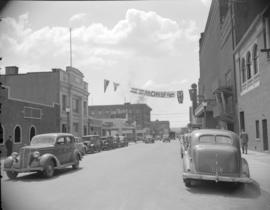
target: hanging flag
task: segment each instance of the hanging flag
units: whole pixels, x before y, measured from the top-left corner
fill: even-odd
[[[119,86],[119,83],[114,83],[116,82],[113,83],[114,87],[114,91],[116,91],[118,86]]]
[[[177,98],[179,103],[183,103],[183,91],[177,91]]]
[[[104,93],[105,93],[110,81],[105,79],[104,80]]]

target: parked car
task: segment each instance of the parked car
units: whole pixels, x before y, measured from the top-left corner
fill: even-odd
[[[153,137],[149,135],[150,136],[146,136],[144,140],[144,141],[146,144],[150,143],[154,143],[155,142]]]
[[[85,144],[86,148],[86,153],[91,153],[100,152],[102,150],[101,141],[99,135],[87,135],[82,137],[83,143]]]
[[[192,187],[192,180],[206,180],[218,182],[229,182],[238,184],[241,183],[251,183],[248,164],[246,160],[241,157],[239,138],[238,135],[233,132],[224,130],[212,129],[202,129],[193,131],[190,135],[190,144],[188,148],[184,153],[183,162],[183,173],[182,177],[184,182],[187,187]]]
[[[180,146],[181,154],[181,158],[183,158],[185,150],[186,152],[190,144],[190,133],[187,133],[183,135],[180,139]]]
[[[112,148],[113,146],[114,150],[115,148],[119,148],[120,146],[120,140],[119,136],[113,136],[112,142],[113,142]]]
[[[128,146],[128,141],[126,137],[124,136],[119,136],[119,139],[120,147],[123,147]]]
[[[169,143],[170,143],[170,138],[168,137],[163,137],[162,142]]]
[[[74,136],[72,134],[64,133],[48,133],[34,136],[29,146],[25,146],[20,149],[19,153],[13,152],[11,156],[7,157],[4,161],[4,170],[10,179],[15,179],[19,173],[24,172],[42,172],[44,176],[48,178],[53,176],[55,169],[61,169],[66,167],[71,166],[76,170],[79,166],[79,162],[82,157],[81,153],[77,149]]]
[[[113,137],[111,136],[104,136],[102,137],[101,138],[101,146],[102,150],[109,150],[114,148],[113,143]]]
[[[87,147],[83,142],[82,138],[78,137],[75,137],[75,143],[77,144],[75,144],[77,148],[81,154],[82,156],[86,154],[87,150]]]

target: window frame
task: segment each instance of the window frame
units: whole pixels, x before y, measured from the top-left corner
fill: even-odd
[[[13,131],[14,139],[14,144],[21,144],[22,142],[22,134],[23,134],[22,130],[22,126],[18,124],[16,124]],[[15,134],[17,126],[20,130],[20,137],[19,142],[16,142],[16,132]]]

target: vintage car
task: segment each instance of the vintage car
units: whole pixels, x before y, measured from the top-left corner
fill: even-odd
[[[120,147],[124,147],[128,146],[128,141],[126,137],[124,136],[119,136],[119,139]]]
[[[61,169],[66,167],[71,166],[76,170],[79,166],[79,162],[82,157],[75,145],[75,139],[72,134],[64,133],[50,133],[46,134],[37,135],[33,137],[29,146],[25,146],[20,149],[19,153],[13,152],[11,156],[7,157],[4,161],[4,170],[10,179],[15,179],[19,173],[24,172],[42,172],[44,176],[48,178],[54,176],[54,169]]]
[[[113,137],[111,136],[104,136],[102,137],[101,138],[101,146],[102,150],[109,150],[114,148],[113,141]]]
[[[162,142],[169,143],[170,143],[170,139],[169,136],[164,136],[162,140]]]
[[[75,137],[75,142],[76,144],[75,145],[81,154],[81,155],[85,155],[87,151],[87,146],[83,143],[82,138],[78,137]]]
[[[182,176],[184,182],[187,187],[191,187],[194,180],[206,180],[218,182],[228,182],[235,183],[237,187],[239,183],[248,183],[252,182],[250,178],[249,169],[247,161],[243,158],[241,156],[239,139],[238,135],[233,132],[224,130],[212,129],[202,129],[193,131],[190,135],[190,140],[189,145],[187,149],[184,153],[183,162],[183,172]]]
[[[102,149],[100,137],[99,135],[87,135],[82,137],[83,143],[85,144],[86,148],[86,153],[91,153],[100,152]]]

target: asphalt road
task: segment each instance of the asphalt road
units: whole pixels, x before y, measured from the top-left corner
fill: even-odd
[[[198,209],[202,210],[206,209],[221,210],[270,210],[270,193],[261,188],[256,180],[251,184],[235,190],[224,184],[199,183],[194,187],[190,189],[186,188],[181,178],[182,166],[179,149],[179,143],[176,141],[169,143],[156,142],[155,144],[142,144],[144,143],[133,144],[128,147],[89,155],[86,155],[80,164],[80,169],[76,170],[69,168],[56,172],[55,176],[50,179],[44,179],[35,173],[29,174],[20,174],[16,180],[9,180],[4,173],[1,181],[2,207],[5,210],[38,210],[42,209],[63,210],[174,210],[193,210]]]

